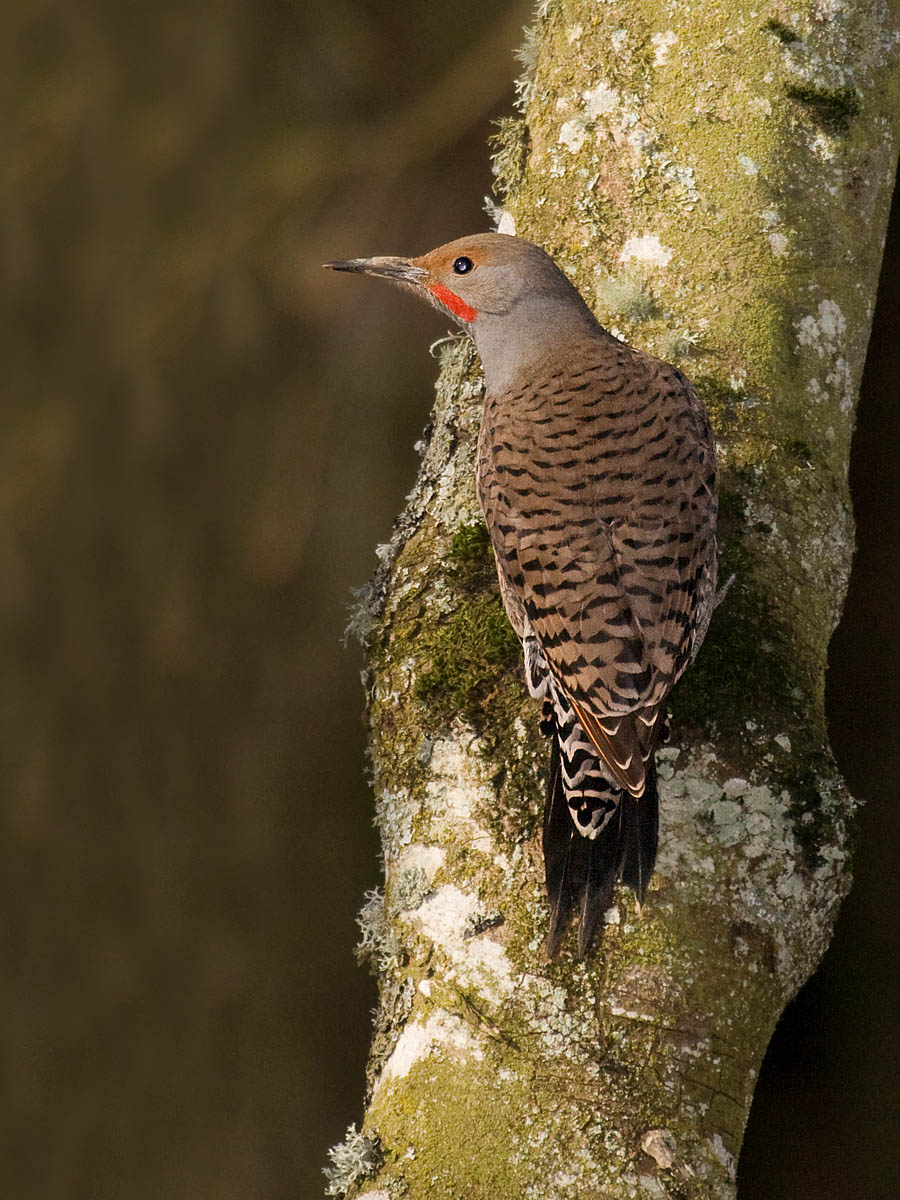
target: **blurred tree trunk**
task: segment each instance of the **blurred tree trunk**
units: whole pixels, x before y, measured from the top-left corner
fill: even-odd
[[[615,5],[543,3],[522,55],[521,116],[504,122],[495,161],[505,206],[499,226],[543,244],[571,275],[607,326],[627,340],[681,365],[701,387],[720,441],[723,575],[738,575],[697,663],[673,699],[673,742],[661,752],[661,861],[642,914],[622,891],[600,945],[587,963],[541,959],[547,917],[538,844],[546,752],[495,589],[492,562],[474,496],[473,455],[480,413],[478,366],[466,341],[447,344],[421,475],[357,619],[367,647],[373,766],[387,882],[362,912],[363,943],[380,973],[381,993],[364,1130],[332,1153],[331,1192],[376,1197],[725,1197],[734,1195],[737,1157],[761,1059],[780,1012],[817,965],[849,882],[848,847],[853,806],[829,755],[823,700],[827,646],[841,609],[854,543],[846,467],[894,174],[898,103],[894,30],[885,4],[820,1],[762,13],[747,3],[667,9],[631,0]]]

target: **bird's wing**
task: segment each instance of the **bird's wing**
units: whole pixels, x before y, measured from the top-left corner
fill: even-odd
[[[519,521],[514,551],[507,561],[508,587],[516,592],[550,670],[571,701],[580,722],[617,782],[635,795],[642,793],[648,760],[661,730],[666,697],[690,660],[699,606],[704,600],[703,579],[714,555],[706,489],[693,496],[686,487],[663,516],[621,516],[607,521],[582,509],[563,540],[553,528],[537,531],[533,522]]]
[[[481,436],[479,487],[505,593],[514,593],[556,681],[570,699],[587,734],[619,784],[639,796],[660,727],[666,696],[689,662],[715,570],[715,453],[709,428],[692,388],[676,370],[623,348],[609,372],[590,371],[561,381],[556,391],[541,391],[491,412]]]
[[[659,731],[661,708],[690,646],[690,581],[682,578],[671,543],[679,534],[657,519],[650,528],[598,521],[580,525],[577,538],[559,546],[544,533],[523,532],[515,558],[522,602],[530,626],[555,679],[568,696],[587,734],[619,784],[638,796],[643,789],[646,765]]]

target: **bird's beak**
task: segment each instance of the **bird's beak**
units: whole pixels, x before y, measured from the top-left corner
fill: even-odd
[[[407,259],[399,257],[382,256],[378,257],[331,262],[323,264],[326,269],[382,276],[400,282],[419,286],[428,275],[428,271]]]

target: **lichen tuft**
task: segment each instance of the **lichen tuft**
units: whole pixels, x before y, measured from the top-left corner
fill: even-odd
[[[356,956],[359,963],[370,962],[376,972],[381,973],[395,968],[399,965],[400,951],[399,942],[388,920],[383,893],[377,888],[366,891],[363,905],[357,917],[357,923],[360,929],[360,939],[356,948]]]
[[[382,1158],[379,1142],[361,1132],[353,1124],[348,1127],[344,1141],[335,1145],[328,1152],[332,1165],[322,1169],[327,1179],[326,1196],[344,1197],[350,1189],[376,1173],[381,1166]]]
[[[595,292],[598,302],[612,315],[636,322],[646,321],[657,313],[656,303],[639,274],[631,271],[617,276],[607,276],[599,279],[595,286]]]

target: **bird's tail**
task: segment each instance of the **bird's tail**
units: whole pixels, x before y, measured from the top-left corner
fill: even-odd
[[[639,903],[643,902],[656,859],[658,832],[658,796],[655,763],[650,759],[644,794],[638,799],[621,790],[618,805],[596,837],[586,837],[577,830],[571,815],[563,785],[561,755],[557,737],[553,736],[544,820],[543,839],[547,892],[552,916],[546,946],[548,957],[556,956],[573,911],[578,913],[578,956],[584,958],[611,902],[615,884],[620,879],[634,891]]]

